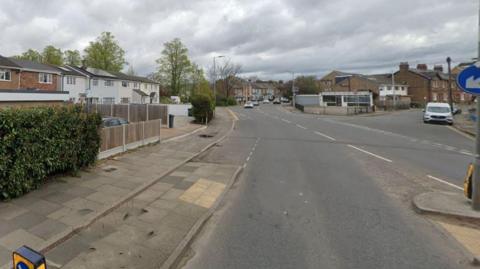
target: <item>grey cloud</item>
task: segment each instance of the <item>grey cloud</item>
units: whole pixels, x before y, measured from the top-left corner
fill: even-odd
[[[5,55],[17,54],[29,48],[41,49],[49,43],[64,49],[82,49],[103,31],[111,31],[127,51],[127,60],[141,73],[146,74],[156,70],[155,60],[160,56],[163,43],[177,37],[181,38],[189,48],[192,59],[205,68],[211,65],[213,55],[226,55],[234,61],[242,64],[245,74],[277,78],[289,78],[289,72],[320,75],[332,69],[342,69],[364,73],[389,71],[396,67],[399,61],[442,63],[448,55],[458,62],[476,56],[477,8],[475,1],[435,0],[408,0],[398,1],[376,0],[339,0],[335,1],[317,0],[245,0],[207,1],[189,0],[140,0],[136,1],[118,0],[75,1],[47,0],[3,0],[0,12],[0,26],[3,30],[0,36],[0,54]]]

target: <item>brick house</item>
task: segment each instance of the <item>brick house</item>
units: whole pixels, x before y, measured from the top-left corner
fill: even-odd
[[[449,75],[443,72],[443,66],[439,65],[435,66],[434,69],[428,69],[427,64],[421,64],[417,65],[417,68],[410,68],[408,63],[405,62],[400,64],[399,69],[395,74],[396,81],[409,85],[409,95],[411,95],[412,103],[423,105],[427,102],[448,102],[448,91]],[[455,75],[452,75],[452,93],[454,102],[467,102],[470,100],[471,96],[460,91],[455,82]]]
[[[348,73],[339,71],[333,71],[328,74],[320,79],[319,85],[321,92],[353,92],[368,91],[373,93],[373,97],[375,100],[378,99],[380,86],[380,83],[366,75],[352,73]]]
[[[34,103],[43,103],[48,104],[58,102],[62,102],[68,100],[68,92],[61,91],[61,79],[62,75],[59,69],[52,66],[39,63],[11,58],[7,58],[0,55],[0,100],[1,106],[9,105],[28,105]]]

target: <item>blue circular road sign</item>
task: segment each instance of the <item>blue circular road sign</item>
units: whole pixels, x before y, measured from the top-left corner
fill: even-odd
[[[464,91],[471,94],[476,95],[480,95],[480,68],[475,64],[474,64],[463,70],[457,77],[457,83],[460,88]]]
[[[29,267],[24,263],[22,262],[18,262],[20,263],[17,263],[16,269],[29,269]]]

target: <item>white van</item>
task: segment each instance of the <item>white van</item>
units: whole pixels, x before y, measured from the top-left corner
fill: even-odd
[[[445,103],[428,103],[425,110],[424,111],[423,119],[424,123],[435,122],[443,122],[447,123],[450,125],[454,124],[453,123],[453,117],[449,104]]]

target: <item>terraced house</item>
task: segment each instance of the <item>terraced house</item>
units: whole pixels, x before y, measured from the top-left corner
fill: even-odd
[[[39,103],[49,104],[54,103],[63,102],[68,100],[68,92],[63,91],[62,86],[62,72],[54,66],[24,60],[20,60],[12,58],[7,58],[0,55],[0,106],[21,105],[29,105]]]

